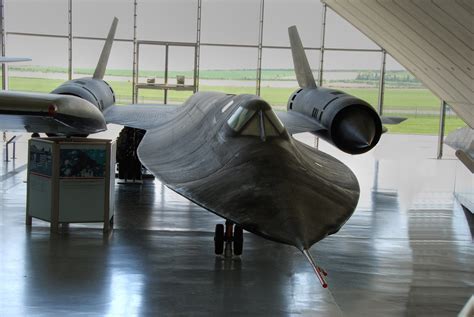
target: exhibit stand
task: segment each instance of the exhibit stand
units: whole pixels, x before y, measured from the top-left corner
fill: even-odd
[[[109,231],[113,223],[114,211],[114,189],[115,143],[110,140],[83,138],[31,138],[28,144],[27,202],[26,207],[26,224],[31,225],[33,217],[39,219],[50,222],[52,232],[58,232],[59,224],[104,222],[103,231]]]

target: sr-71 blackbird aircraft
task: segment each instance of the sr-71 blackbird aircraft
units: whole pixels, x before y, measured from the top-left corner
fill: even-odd
[[[180,106],[158,105],[141,105],[116,106],[113,90],[103,79],[118,20],[114,19],[97,66],[92,78],[74,79],[63,84],[50,93],[0,92],[0,123],[2,129],[49,133],[68,136],[85,135],[105,130],[108,122],[147,130],[138,148],[138,153],[141,163],[169,188],[197,204],[236,225],[234,237],[227,232],[225,238],[223,224],[216,225],[216,253],[222,253],[224,240],[233,240],[237,255],[241,253],[242,229],[274,241],[295,246],[304,253],[312,265],[323,287],[327,286],[324,278],[325,272],[317,266],[308,251],[313,244],[338,231],[354,212],[359,198],[359,187],[357,179],[349,168],[333,157],[298,141],[291,136],[296,133],[310,132],[328,141],[343,151],[352,154],[364,153],[376,145],[383,131],[382,120],[371,106],[364,101],[340,91],[316,86],[303,46],[295,26],[288,28],[296,75],[300,88],[289,97],[287,112],[274,112],[267,102],[255,95],[233,95],[217,92],[197,92]],[[388,118],[387,123],[394,123],[397,118]]]

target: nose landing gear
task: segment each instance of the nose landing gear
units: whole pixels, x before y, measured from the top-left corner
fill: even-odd
[[[226,257],[232,257],[233,255],[240,256],[243,250],[243,228],[239,225],[235,225],[230,221],[226,219],[225,228],[223,224],[217,224],[215,228],[214,242],[215,250],[215,255],[222,255],[222,254]]]

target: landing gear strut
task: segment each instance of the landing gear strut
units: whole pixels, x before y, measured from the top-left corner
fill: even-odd
[[[223,224],[217,224],[215,228],[214,242],[215,248],[215,254],[220,255],[224,254],[225,257],[231,257],[234,255],[241,256],[243,249],[243,231],[242,227],[238,225],[234,225],[230,220],[226,220],[225,229]]]

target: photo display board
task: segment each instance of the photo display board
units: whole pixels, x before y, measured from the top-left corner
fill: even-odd
[[[29,163],[28,168],[30,173],[35,174],[41,176],[52,177],[52,144],[39,141],[32,141],[29,150]]]
[[[92,145],[81,145],[81,149],[76,144],[75,148],[67,148],[67,146],[62,146],[60,152],[60,178],[85,178],[89,179],[94,178],[105,178],[106,162],[106,150],[103,148],[90,148]]]

